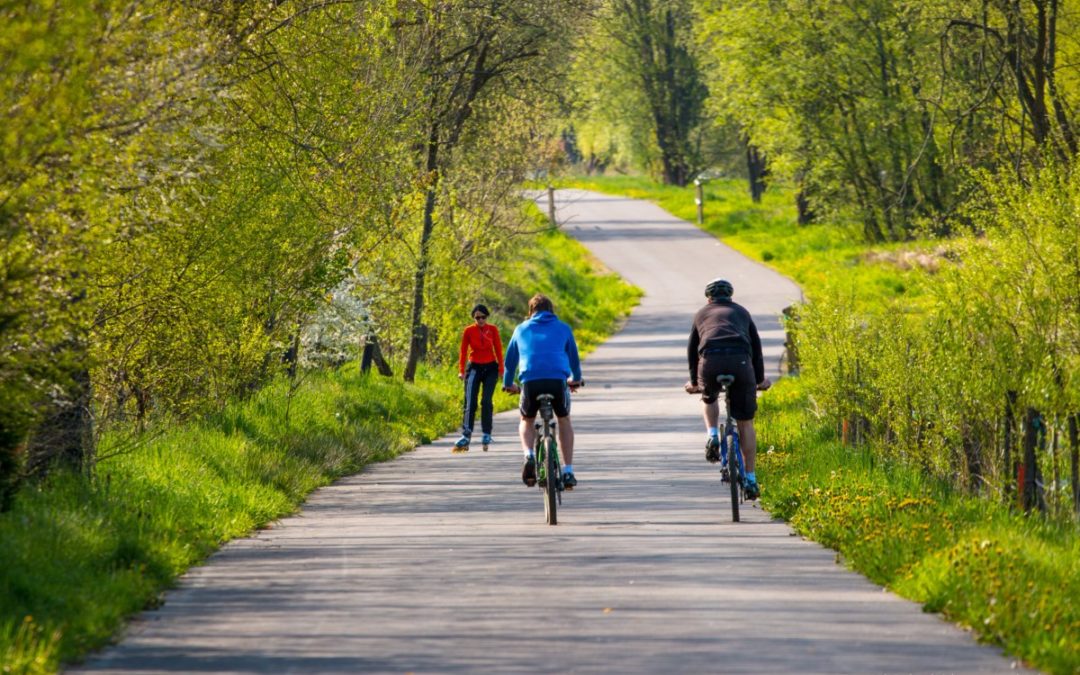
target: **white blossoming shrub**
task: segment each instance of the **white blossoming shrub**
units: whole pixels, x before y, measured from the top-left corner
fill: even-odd
[[[359,356],[364,335],[371,331],[370,313],[358,293],[358,279],[351,274],[328,294],[301,331],[300,337],[299,362],[302,367],[336,367]]]

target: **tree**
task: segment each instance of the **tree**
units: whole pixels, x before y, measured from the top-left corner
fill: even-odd
[[[86,467],[93,451],[91,345],[97,305],[90,286],[111,252],[110,244],[143,225],[115,217],[128,196],[146,182],[176,182],[190,167],[191,154],[177,151],[173,138],[194,105],[203,99],[197,92],[207,51],[198,33],[189,31],[192,13],[181,7],[144,3],[104,0],[91,6],[25,3],[5,11],[5,31],[0,41],[5,119],[0,168],[0,225],[4,230],[2,294],[11,300],[3,336],[10,347],[0,366],[4,389],[15,394],[4,404],[4,446],[25,447],[31,469],[59,460],[78,468]]]
[[[751,143],[769,155],[774,169],[789,179],[797,179],[804,193],[818,200],[811,208],[854,204],[866,238],[871,241],[906,239],[919,218],[937,218],[951,209],[949,177],[942,164],[932,85],[941,79],[932,66],[936,41],[935,24],[918,3],[900,3],[889,0],[859,3],[842,1],[806,6],[799,2],[775,3],[749,0],[732,2],[702,2],[703,40],[710,54],[709,83],[715,95],[713,106],[720,114],[734,118],[745,129]]]
[[[602,6],[588,40],[580,47],[587,58],[582,58],[576,76],[578,91],[588,102],[575,116],[575,125],[584,128],[586,139],[603,134],[626,147],[613,149],[627,154],[634,163],[652,169],[664,183],[684,186],[703,168],[703,111],[707,91],[700,73],[692,33],[693,16],[690,3],[683,0],[607,0]]]
[[[453,171],[454,154],[474,119],[474,108],[504,88],[518,89],[517,95],[524,98],[534,94],[542,79],[553,75],[556,62],[550,57],[563,39],[573,34],[574,23],[586,5],[582,2],[486,0],[435,0],[431,2],[417,2],[401,7],[401,19],[396,23],[400,41],[415,47],[417,56],[416,66],[424,76],[422,106],[424,141],[418,146],[423,189],[423,203],[411,305],[411,341],[403,378],[412,382],[428,341],[424,323],[425,285],[430,271],[432,239],[435,230],[440,183]],[[475,145],[473,151],[484,152],[482,145]]]
[[[379,205],[408,187],[414,173],[409,161],[410,75],[394,68],[398,56],[386,13],[368,3],[173,3],[155,0],[120,0],[87,6],[27,4],[8,13],[0,47],[7,133],[0,137],[0,225],[7,235],[0,251],[0,296],[6,298],[0,331],[11,348],[0,355],[0,486],[10,486],[22,454],[32,470],[45,471],[57,458],[79,468],[92,464],[96,425],[126,418],[142,422],[155,411],[179,415],[204,412],[265,382],[279,367],[286,346],[317,303],[385,233]]]
[[[981,132],[979,138],[965,138],[967,150],[981,148],[976,157],[1011,163],[1018,174],[1026,164],[1041,166],[1045,155],[1059,162],[1071,163],[1077,152],[1075,108],[1077,102],[1070,61],[1075,55],[1075,48],[1063,50],[1063,39],[1070,34],[1061,25],[1076,22],[1073,17],[1063,13],[1058,0],[1033,0],[1024,3],[986,0],[980,3],[959,3],[944,31],[943,52],[949,85],[960,92],[949,109],[956,128],[970,127]]]

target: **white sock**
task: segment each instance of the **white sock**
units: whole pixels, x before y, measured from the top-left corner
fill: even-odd
[[[718,437],[718,427],[709,427],[708,430],[708,435],[711,437]]]
[[[523,448],[524,456],[527,459],[534,456],[531,448]]]

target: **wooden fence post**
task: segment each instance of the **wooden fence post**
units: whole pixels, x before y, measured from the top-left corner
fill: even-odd
[[[798,316],[796,312],[796,305],[789,305],[782,310],[783,322],[785,330],[785,340],[786,366],[780,375],[795,374],[799,372],[799,361],[794,334],[798,320]]]
[[[374,343],[365,337],[363,340],[363,348],[361,362],[361,372],[365,374],[369,372],[374,359]]]
[[[555,202],[554,187],[549,184],[547,188],[548,200],[548,209],[549,221],[552,227],[557,227],[556,210]]]
[[[376,334],[369,334],[364,337],[364,350],[361,365],[362,372],[366,372],[373,363],[381,375],[388,377],[393,377],[393,372],[391,367],[384,357],[380,348]]]

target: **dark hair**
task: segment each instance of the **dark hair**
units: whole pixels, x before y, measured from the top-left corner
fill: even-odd
[[[483,304],[476,304],[470,312],[470,316],[475,316],[478,312],[484,315],[486,317],[491,315],[487,307]]]
[[[528,307],[530,316],[540,311],[546,311],[554,313],[553,304],[550,298],[542,294],[538,293],[530,299]]]

